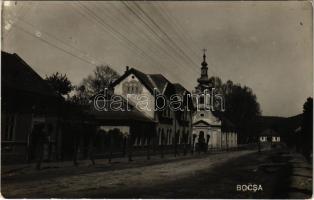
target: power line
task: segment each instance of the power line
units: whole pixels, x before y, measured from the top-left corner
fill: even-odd
[[[146,12],[146,11],[141,8],[138,4],[139,3],[133,2],[140,11],[155,25],[160,32],[164,34],[169,41],[175,46],[176,46],[181,53],[185,56],[186,56],[189,61],[194,64],[197,64],[189,57],[190,56],[186,54],[184,50],[182,50],[180,46],[176,44],[176,43],[167,33],[167,32],[162,29],[158,24],[158,23],[154,22],[156,21],[150,17]]]
[[[153,52],[152,50],[156,50],[154,51],[154,55],[155,55],[159,54],[159,58],[163,57],[165,56],[170,58],[170,62],[171,62],[175,65],[179,66],[177,61],[176,63],[175,61],[177,57],[174,57],[170,55],[170,54],[166,52],[170,50],[166,48],[165,48],[158,42],[151,38],[152,35],[147,34],[147,32],[145,31],[140,31],[139,28],[136,23],[133,23],[130,27],[130,24],[127,24],[129,31],[131,30],[129,29],[135,28],[135,30],[139,32],[138,35],[138,36],[142,36],[143,39],[146,39],[147,43],[152,42],[155,44],[150,46],[152,46],[152,48],[148,51]],[[111,17],[110,18],[110,14],[105,16],[116,23],[120,23],[126,20],[122,20],[125,19],[131,23],[130,16],[126,17],[124,13],[118,9],[119,15],[120,16],[125,17],[117,20]],[[104,11],[103,13],[111,12],[110,11],[106,9],[107,10],[101,10]],[[159,48],[161,49],[159,52]],[[121,26],[124,27],[124,25]]]
[[[67,43],[63,40],[62,40],[55,36],[50,33],[38,29],[38,31],[39,31],[52,38],[57,41],[63,45],[68,47],[72,49],[77,51],[80,54],[85,57],[87,57],[92,60],[96,60],[99,64],[106,64],[104,65],[108,64],[104,61],[102,60],[101,62],[99,59],[90,57],[91,56],[87,56],[87,53],[82,51],[80,48],[79,50],[79,48]],[[37,27],[33,24],[24,20],[25,19],[19,19],[17,20],[32,27],[37,29]]]
[[[152,8],[151,11],[153,10],[154,12],[158,14],[159,18],[163,20],[164,23],[168,25],[168,28],[174,30],[174,32],[178,35],[178,39],[180,39],[183,44],[185,44],[186,47],[189,47],[188,49],[193,53],[195,57],[199,57],[199,54],[195,52],[197,52],[198,51],[193,51],[192,48],[189,48],[194,45],[194,40],[192,43],[193,45],[188,44],[187,40],[188,41],[189,40],[185,35],[186,31],[181,27],[178,21],[175,21],[173,24],[173,17],[170,16],[166,11],[167,10],[161,9],[161,4],[158,6],[154,5],[157,3],[153,3],[149,2],[150,4],[149,8]]]
[[[77,51],[82,55],[88,57],[93,60],[98,60],[99,63],[103,63],[107,64],[103,61],[101,62],[97,59],[92,58],[86,55],[86,53],[82,51],[78,48],[69,44],[68,44],[64,41],[58,38],[50,33],[41,30],[37,30],[42,33],[43,33],[57,41],[61,43],[61,44]],[[24,7],[25,12],[19,17],[16,17],[16,22],[21,22],[36,29],[38,29],[35,25],[25,20],[24,21],[25,16],[29,13],[31,9],[34,9],[37,5],[36,3],[34,6],[27,9],[24,4],[19,10],[22,10]],[[24,30],[26,30],[25,28]]]
[[[22,12],[23,9],[26,11],[20,15],[22,16],[19,16],[22,18],[26,18],[26,17],[30,12],[30,11],[35,9],[37,6],[37,2],[34,2],[35,5],[31,6],[33,5],[29,5],[29,8],[27,8],[26,9],[25,4],[22,4],[21,8],[17,11],[20,12]],[[7,40],[11,35],[9,34],[11,29],[9,30],[4,34],[3,35],[2,37],[4,38],[8,37]],[[12,23],[14,22],[10,23],[11,27],[14,23]],[[2,13],[4,13],[4,10],[2,10]],[[19,18],[18,16],[16,20],[19,20],[17,19]],[[4,20],[3,18],[2,20]]]
[[[136,12],[124,2],[122,2],[126,7],[129,11],[130,12],[135,16],[147,27],[150,32],[154,35],[163,43],[167,46],[168,46],[169,49],[173,49],[173,51],[171,51],[171,53],[175,53],[180,56],[176,50],[177,49],[175,49],[156,32],[156,30],[154,30],[154,28],[149,25],[144,19],[139,16],[137,12]],[[185,72],[181,70],[184,70],[179,66],[179,70],[180,70],[183,72]]]
[[[188,44],[188,39],[182,37],[184,32],[181,28],[181,30],[178,30],[176,27],[177,24],[176,23],[172,23],[171,24],[172,20],[167,13],[163,12],[158,9],[159,7],[154,5],[155,3],[148,2],[150,3],[148,7],[149,8],[149,13],[155,13],[158,17],[166,26],[167,31],[169,32],[172,30],[177,37],[174,38],[175,41],[175,39],[179,40],[180,43],[183,44],[184,48],[194,54],[195,57],[199,57],[201,55],[196,54],[191,48],[192,45]]]
[[[189,32],[184,30],[180,23],[172,13],[167,10],[163,5],[163,3],[161,3],[158,5],[157,6],[155,2],[153,3],[150,2],[151,7],[159,14],[159,18],[160,18],[164,19],[165,22],[168,23],[170,29],[171,28],[177,32],[180,37],[185,45],[186,45],[187,49],[191,50],[191,51],[195,56],[196,57],[200,57],[199,53],[195,53],[199,51],[200,50],[196,50],[195,42]],[[215,74],[214,70],[215,68],[210,67],[209,70],[214,74]],[[190,45],[188,42],[185,41],[190,41]],[[165,17],[166,18],[168,19],[165,20]],[[207,58],[209,57],[208,55]],[[161,13],[162,11],[162,15]]]
[[[105,14],[105,15],[106,19],[108,19],[113,22],[114,22],[115,25],[121,25],[118,27],[127,27],[127,32],[129,33],[133,31],[133,32],[137,31],[137,28],[139,27],[131,26],[128,23],[126,24],[122,22],[126,21],[121,19],[126,19],[129,23],[130,21],[130,19],[129,18],[124,16],[124,13],[119,10],[116,10],[119,12],[119,16],[122,16],[122,14],[125,18],[116,19],[115,17],[111,17],[111,15],[115,15],[111,13],[112,9],[109,10],[105,9],[106,10],[102,9],[100,11]],[[143,36],[140,38],[148,42],[150,42],[152,41],[148,39],[150,39],[145,32],[141,32],[137,33],[137,36]],[[160,52],[154,51],[156,52],[151,51],[153,50],[151,49],[148,51],[151,52],[155,55],[159,53],[160,55]],[[142,49],[140,49],[143,51],[146,51]],[[108,13],[110,14],[106,14],[104,13]],[[119,32],[122,34],[121,31]],[[158,43],[155,44],[158,45]],[[134,23],[133,25],[135,25]],[[121,28],[119,29],[121,30]]]
[[[194,54],[198,56],[199,55],[195,52],[198,52],[198,50],[196,46],[195,47],[195,42],[193,38],[189,33],[189,32],[184,30],[184,29],[180,24],[180,23],[176,18],[176,17],[172,15],[172,13],[168,11],[161,3],[161,4],[155,8],[159,9],[158,8],[168,17],[170,23],[171,19],[172,20],[174,21],[173,25],[179,27],[180,31],[181,32],[183,37],[185,37],[186,40],[190,40],[193,45],[191,45],[194,50]],[[212,71],[213,74],[215,70],[215,68],[210,68],[208,69]],[[208,55],[207,58],[209,57]]]
[[[162,29],[147,13],[140,7],[135,3],[134,4],[140,12],[144,14],[148,19],[154,26],[147,25],[149,24],[145,22],[146,26],[150,27],[151,30],[152,28],[153,33],[157,35],[169,48],[173,49],[174,52],[180,57],[184,60],[189,62],[193,65],[195,65],[194,61],[190,59],[188,55],[178,46],[166,32],[162,30]],[[156,32],[153,27],[156,27],[158,31],[158,32],[162,33],[162,35],[166,36],[167,41]],[[129,7],[127,3],[123,2],[129,9],[134,10],[130,7]],[[188,67],[187,69],[189,70],[193,70],[193,68]],[[136,14],[136,12],[134,11],[132,12]],[[144,21],[143,18],[142,21]],[[180,70],[182,70],[181,67]]]
[[[32,33],[27,30],[16,24],[15,23],[14,27],[18,28],[18,29],[27,34],[37,39],[50,46],[54,47],[54,48],[59,50],[71,56],[80,60],[85,63],[90,64],[95,66],[95,64],[87,60],[72,53],[52,43],[40,37],[36,36]]]
[[[89,8],[80,2],[78,2],[81,7],[81,8],[85,9],[90,17],[92,17],[97,23],[101,25],[102,29],[110,33],[119,40],[123,42],[124,41],[125,41],[130,45],[129,49],[130,47],[134,48],[131,50],[136,50],[138,54],[139,55],[145,58],[146,58],[145,56],[149,57],[150,59],[154,60],[155,63],[159,63],[161,65],[158,61],[153,58],[148,54],[140,48],[133,42],[130,40],[124,35],[118,31],[113,28],[112,26],[107,23],[93,11]]]

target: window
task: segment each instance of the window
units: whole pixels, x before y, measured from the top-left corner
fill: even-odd
[[[204,117],[204,114],[202,113],[199,115],[202,117]]]
[[[122,89],[123,87],[123,93],[128,94],[137,94],[141,93],[143,88],[142,88],[141,84],[137,81],[135,80],[131,80],[131,81],[123,83]]]
[[[198,103],[203,104],[204,104],[204,95],[202,95],[199,97],[199,101],[201,101]]]

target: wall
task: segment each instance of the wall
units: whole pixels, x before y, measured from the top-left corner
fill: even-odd
[[[146,101],[147,98],[148,102],[148,109],[142,110],[141,111],[142,113],[151,119],[154,119],[154,113],[155,103],[154,105],[155,99],[154,97],[150,92],[139,80],[134,74],[131,74],[128,76],[118,84],[114,87],[114,92],[116,95],[120,95],[126,99],[128,99],[128,100],[131,105],[137,105],[139,96],[141,96],[142,95],[146,97],[140,100],[142,101]],[[126,95],[123,91],[123,85],[125,82],[129,82],[130,81],[136,81],[141,85],[143,89],[141,93],[137,95],[128,95],[128,98],[127,97],[127,93]]]

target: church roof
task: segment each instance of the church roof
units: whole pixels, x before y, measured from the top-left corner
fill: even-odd
[[[220,127],[222,126],[220,125],[218,125],[214,124],[214,125],[209,123],[208,121],[203,120],[199,120],[193,123],[194,127],[196,125],[203,124],[207,126]]]
[[[236,131],[236,127],[235,126],[222,112],[219,112],[207,111],[212,113],[207,117],[209,118],[204,118],[196,120],[193,120],[193,125],[195,125],[202,122],[207,124],[210,126],[214,126],[218,127],[218,126],[222,128],[220,129],[224,132]],[[196,114],[195,117],[197,114],[196,112]]]

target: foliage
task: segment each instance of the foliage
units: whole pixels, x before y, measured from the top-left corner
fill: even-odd
[[[109,88],[109,85],[114,81],[119,78],[119,74],[114,70],[108,66],[97,66],[92,75],[89,75],[87,78],[83,79],[81,86],[84,86],[85,88],[85,92],[88,96],[92,96],[104,90],[104,88]]]
[[[80,85],[82,86],[75,87],[75,94],[70,98],[69,99],[72,103],[80,105],[85,105],[89,103],[89,98],[86,94],[85,90],[85,86],[84,85]]]
[[[308,158],[309,158],[313,150],[313,107],[313,98],[309,97],[303,106],[303,110],[302,127],[301,125],[302,131],[302,139],[301,137],[302,142],[302,146],[304,155]]]
[[[96,94],[103,91],[105,88],[109,88],[111,83],[113,82],[120,77],[118,73],[114,70],[108,66],[101,65],[96,67],[92,74],[88,75],[86,78],[85,77],[79,86],[75,87],[75,95],[72,96],[71,99],[72,102],[80,104],[86,104],[88,103],[90,98]]]
[[[235,84],[229,80],[227,82],[223,83],[219,77],[210,77],[210,84],[215,87],[216,93],[222,94],[224,98],[225,104],[225,110],[224,114],[229,120],[233,122],[238,132],[238,139],[239,143],[247,143],[249,139],[253,138],[256,133],[255,129],[258,118],[261,114],[260,107],[255,94],[253,93],[252,89],[246,86],[242,86],[239,84]]]
[[[47,76],[47,74],[45,79],[48,83],[50,85],[54,88],[55,91],[61,95],[66,95],[70,93],[73,89],[74,88],[71,82],[67,77],[65,73],[64,75],[58,72],[55,73],[49,76]]]

